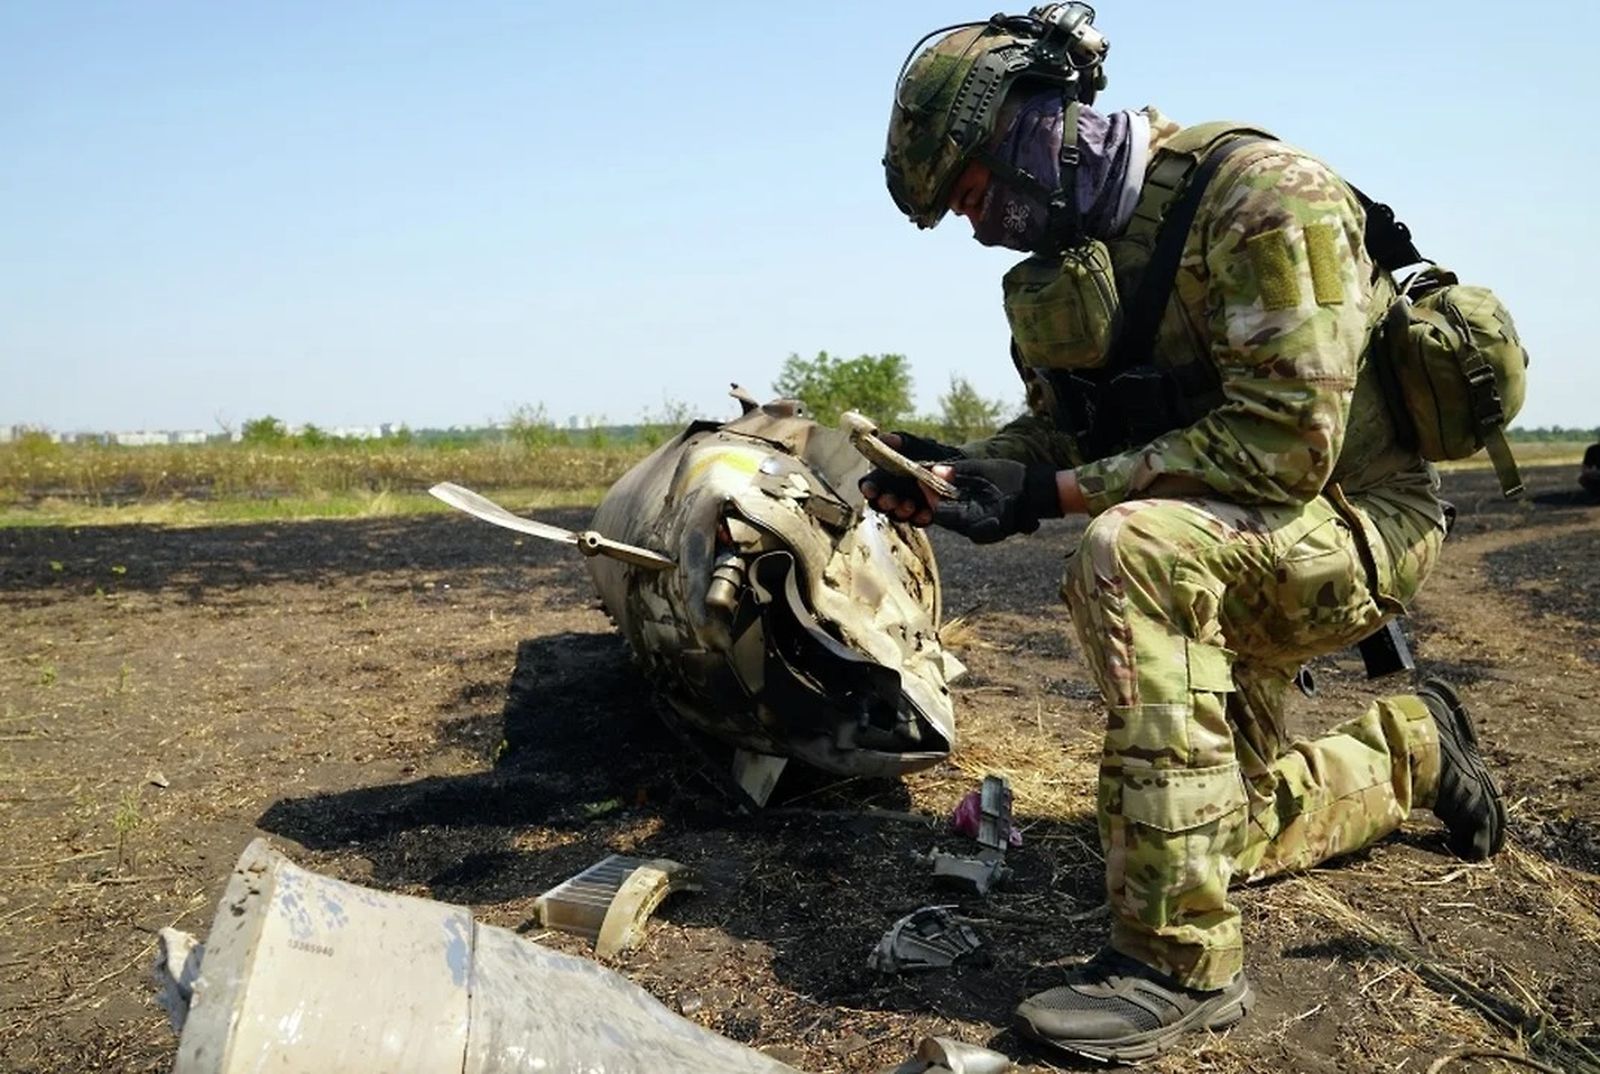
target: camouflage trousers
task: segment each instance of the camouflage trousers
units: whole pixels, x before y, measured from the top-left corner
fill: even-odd
[[[1430,806],[1438,784],[1439,752],[1435,727],[1422,701],[1412,695],[1381,698],[1360,717],[1313,741],[1288,741],[1284,731],[1285,697],[1303,660],[1354,644],[1410,599],[1436,559],[1444,533],[1421,513],[1321,497],[1302,507],[1249,507],[1201,499],[1142,500],[1115,506],[1092,520],[1067,568],[1062,592],[1109,711],[1099,782],[1098,816],[1112,918],[1112,946],[1195,988],[1221,988],[1242,969],[1243,949],[1238,909],[1227,899],[1230,880],[1264,878],[1355,850],[1396,829],[1413,807]]]

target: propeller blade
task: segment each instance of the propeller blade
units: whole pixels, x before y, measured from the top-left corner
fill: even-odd
[[[549,540],[576,546],[579,542],[578,534],[556,526],[517,516],[498,504],[467,488],[448,482],[435,484],[429,491],[434,497],[468,514],[494,525]]]
[[[586,556],[601,555],[653,570],[669,570],[677,566],[672,559],[654,551],[612,540],[594,531],[579,533],[516,515],[485,497],[471,490],[445,481],[430,488],[430,494],[453,507],[491,524],[544,539],[574,546]]]

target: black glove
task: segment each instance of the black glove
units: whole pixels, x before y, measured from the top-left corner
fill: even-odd
[[[944,444],[938,441],[902,431],[895,431],[892,435],[898,437],[900,442],[899,452],[909,459],[920,462],[941,462],[965,457],[959,448]]]
[[[916,509],[904,521],[914,521],[915,515],[928,511],[928,503],[921,484],[910,476],[876,467],[859,480],[863,495],[866,495],[866,486],[872,486],[874,490],[870,501],[876,509],[879,498],[886,494],[893,495],[900,504],[914,504]]]
[[[1026,464],[1004,459],[969,460],[963,459],[947,463],[954,470],[950,480],[961,492],[959,499],[938,501],[933,512],[933,522],[966,536],[975,543],[984,544],[996,542],[1017,533],[1031,533],[1037,530],[1040,519],[1062,517],[1055,466],[1045,463]]]

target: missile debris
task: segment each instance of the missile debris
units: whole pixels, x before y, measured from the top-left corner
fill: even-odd
[[[980,947],[983,942],[974,929],[955,915],[953,905],[940,905],[921,908],[901,918],[891,926],[868,957],[868,966],[880,972],[891,974],[948,967]]]
[[[681,890],[698,891],[701,885],[691,872],[678,862],[662,859],[651,860],[612,854],[546,892],[535,901],[535,911],[541,926],[594,937],[596,955],[606,959],[641,943],[650,914],[671,894]]]
[[[867,510],[856,483],[869,466],[845,432],[817,424],[797,402],[780,400],[760,406],[736,389],[744,413],[730,422],[695,421],[620,478],[602,500],[587,531],[576,532],[518,516],[460,486],[440,485],[434,494],[480,519],[580,549],[605,608],[628,642],[638,665],[665,703],[665,716],[705,754],[733,766],[729,781],[750,803],[765,805],[786,763],[792,759],[841,776],[894,776],[928,767],[948,755],[956,737],[949,683],[965,669],[939,642],[940,583],[931,545],[923,531]]]
[[[504,929],[482,924],[465,908],[354,885],[300,869],[260,838],[249,845],[235,867],[202,948],[181,934],[164,935],[155,973],[181,1032],[174,1074],[245,1074],[270,1068],[275,1074],[536,1074],[705,1074],[798,1074],[793,1068],[676,1015],[646,992],[596,962],[555,952]]]

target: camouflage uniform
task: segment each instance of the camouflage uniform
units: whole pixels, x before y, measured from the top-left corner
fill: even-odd
[[[1110,712],[1099,781],[1099,822],[1113,916],[1112,946],[1197,989],[1222,988],[1243,966],[1239,914],[1226,895],[1230,879],[1267,877],[1358,849],[1398,827],[1412,808],[1431,805],[1439,781],[1438,731],[1417,696],[1390,696],[1322,739],[1290,742],[1284,732],[1285,694],[1304,659],[1355,643],[1410,601],[1437,558],[1445,527],[1434,471],[1399,440],[1363,351],[1371,327],[1388,306],[1393,284],[1374,268],[1362,244],[1364,213],[1348,187],[1317,160],[1280,142],[1258,142],[1229,156],[1204,193],[1158,337],[1157,360],[1184,353],[1215,363],[1224,403],[1198,420],[1134,450],[1086,461],[1046,414],[1033,412],[964,451],[972,457],[1002,457],[1074,468],[1093,517],[1067,566],[1062,591]],[[1152,110],[1152,148],[1160,148],[1179,128]],[[1035,405],[1040,378],[1023,368]],[[1111,240],[1113,263],[1127,258]]]

